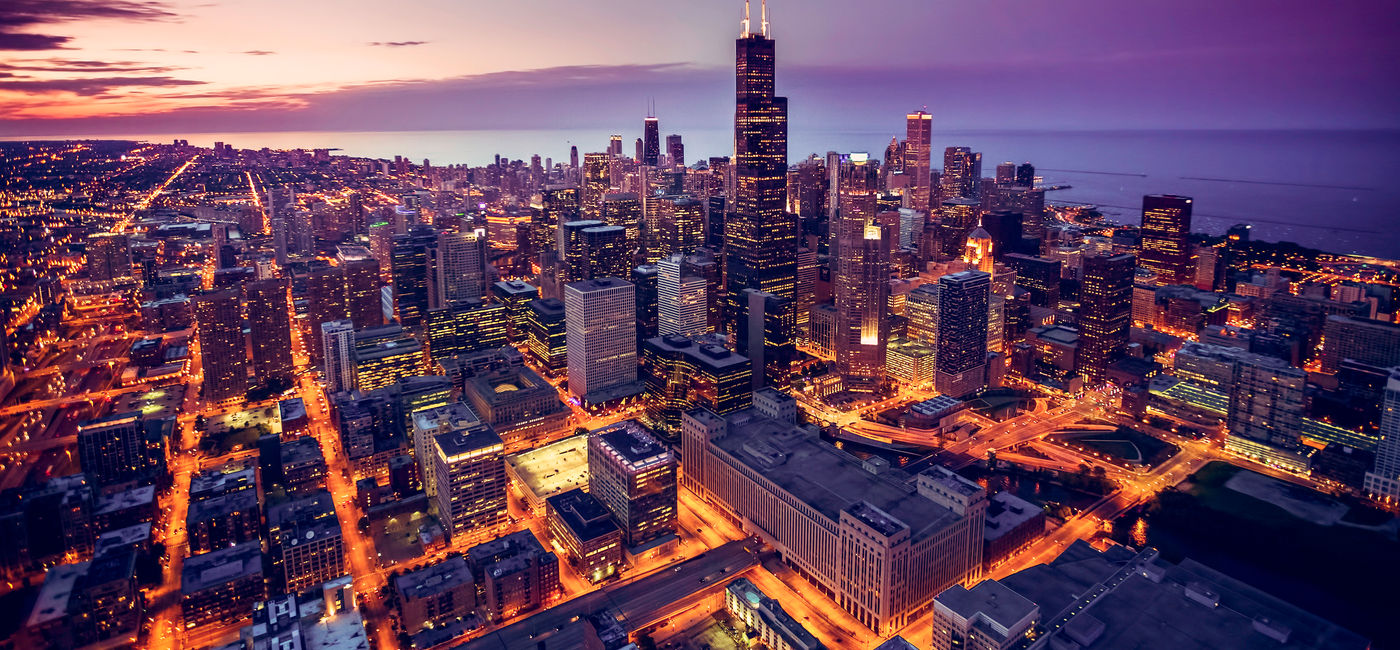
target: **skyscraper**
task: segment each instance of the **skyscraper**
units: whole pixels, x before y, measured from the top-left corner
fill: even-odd
[[[587,261],[587,270],[581,279],[588,279],[607,277],[626,277],[630,271],[631,251],[627,230],[621,226],[609,225],[602,225],[582,229],[580,233],[584,256]]]
[[[588,403],[600,402],[607,389],[636,383],[638,373],[634,287],[630,283],[615,277],[605,277],[567,284],[565,288],[568,381],[570,393]]]
[[[923,110],[906,115],[907,127],[903,165],[904,173],[909,179],[908,191],[912,197],[907,206],[926,213],[930,208],[931,190],[931,134],[932,116]]]
[[[1140,257],[1141,265],[1157,273],[1160,285],[1194,284],[1194,267],[1191,262],[1188,241],[1191,230],[1192,198],[1172,195],[1145,195],[1143,199]]]
[[[644,139],[643,154],[641,158],[642,164],[652,167],[657,167],[659,162],[660,147],[659,122],[655,116],[647,116],[644,121]]]
[[[557,298],[546,298],[532,301],[527,304],[528,313],[527,326],[527,348],[531,356],[550,377],[555,376],[567,367],[566,332],[566,312],[564,303]]]
[[[157,478],[156,473],[164,468],[163,447],[147,445],[147,431],[138,412],[113,413],[103,418],[81,422],[78,426],[77,437],[78,456],[82,472],[99,487],[132,481],[146,481]]]
[[[679,196],[664,196],[659,198],[659,218],[658,231],[653,239],[659,257],[665,257],[676,253],[689,254],[704,244],[704,211],[701,203],[686,195]]]
[[[666,139],[667,152],[670,157],[672,166],[676,168],[680,168],[685,166],[684,155],[684,147],[681,134],[669,134]]]
[[[437,281],[435,289],[439,294],[437,304],[446,305],[452,302],[472,298],[482,298],[487,292],[487,238],[485,229],[478,228],[468,232],[446,231],[439,233],[436,249]]]
[[[243,397],[248,389],[245,346],[238,290],[227,289],[202,295],[196,298],[195,314],[204,378],[204,399],[211,403],[229,401]]]
[[[281,390],[291,387],[294,375],[294,364],[292,352],[289,282],[282,278],[275,278],[248,283],[245,287],[249,325],[251,330],[252,366],[255,381],[259,386]]]
[[[1107,367],[1126,352],[1132,320],[1132,294],[1136,260],[1130,253],[1111,256],[1090,256],[1083,260],[1080,293],[1081,308],[1078,320],[1080,335],[1079,343],[1080,371],[1092,381],[1103,381]]]
[[[684,274],[684,257],[677,254],[658,261],[657,301],[658,317],[658,334],[662,336],[674,334],[685,336],[696,336],[706,333],[708,329],[706,290],[705,278]]]
[[[609,157],[608,153],[585,153],[583,167],[583,188],[580,209],[582,218],[589,219],[599,219],[601,212],[601,205],[603,197],[611,188]]]
[[[1384,389],[1380,422],[1380,431],[1381,441],[1378,445],[1372,470],[1366,473],[1364,479],[1364,491],[1373,498],[1392,504],[1400,500],[1400,367],[1389,369]]]
[[[353,391],[356,387],[356,377],[354,323],[347,319],[342,319],[319,324],[320,338],[322,343],[323,373],[328,393],[332,394],[344,391]]]
[[[736,46],[735,174],[735,213],[726,226],[728,297],[731,322],[739,321],[746,307],[742,291],[751,288],[792,300],[796,282],[797,224],[785,214],[787,158],[787,98],[775,96],[775,43],[769,36],[765,4],[758,31],[753,31],[747,13]]]
[[[602,202],[602,206],[599,219],[608,225],[620,227],[626,230],[626,243],[629,258],[632,250],[638,248],[640,237],[640,229],[642,221],[642,204],[637,194],[629,192],[605,193]]]
[[[436,230],[431,225],[414,225],[407,234],[397,235],[393,238],[392,267],[395,314],[400,324],[406,328],[415,329],[421,328],[425,313],[435,301],[430,298],[435,284],[433,271],[434,251],[438,236]]]
[[[664,537],[674,535],[677,518],[677,462],[674,452],[651,436],[635,421],[625,420],[589,433],[588,443],[589,491],[607,506],[621,523],[625,544],[634,548]]]
[[[342,247],[338,256],[345,279],[345,302],[349,319],[360,329],[379,326],[383,324],[382,286],[379,263],[369,255],[367,250],[362,247]]]
[[[414,439],[421,447],[419,458],[425,491],[454,544],[459,546],[464,539],[476,539],[505,521],[507,516],[507,482],[504,458],[504,443],[491,426],[480,421],[463,402],[417,412],[413,416]]]
[[[876,167],[866,154],[851,154],[842,164],[839,190],[840,214],[833,226],[833,242],[837,244],[834,263],[833,289],[839,321],[835,344],[837,369],[848,382],[877,384],[884,379],[884,351],[888,336],[888,318],[886,306],[889,284],[890,231],[876,221],[876,195],[879,179]]]
[[[937,361],[936,387],[939,392],[955,397],[964,397],[985,386],[985,375],[991,275],[981,271],[966,271],[943,276],[939,282]]]
[[[973,152],[967,147],[954,146],[945,148],[944,167],[941,178],[942,199],[960,198],[969,199],[977,197],[979,181],[981,176],[981,164],[982,154]]]

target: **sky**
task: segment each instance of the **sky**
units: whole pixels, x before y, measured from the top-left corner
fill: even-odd
[[[645,115],[649,101],[670,128],[719,129],[733,124],[733,54],[743,2],[735,0],[4,0],[0,2],[0,136],[255,131],[602,128]],[[1393,0],[864,0],[771,0],[771,33],[778,45],[778,91],[790,98],[793,128],[843,129],[926,106],[947,129],[1400,129],[1400,3]]]

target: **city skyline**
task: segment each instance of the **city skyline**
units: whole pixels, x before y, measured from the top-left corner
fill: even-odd
[[[653,105],[664,130],[721,128],[729,112],[720,98],[729,71],[714,35],[731,33],[742,3],[655,4],[624,2],[602,8],[546,0],[528,5],[490,4],[464,13],[447,4],[425,1],[409,12],[376,3],[279,5],[270,3],[23,1],[0,8],[0,106],[0,135],[232,131],[490,129],[533,127],[608,128],[620,114],[646,115]],[[941,5],[905,0],[862,8],[861,20],[841,19],[851,8],[834,0],[770,6],[783,38],[783,89],[794,100],[794,129],[843,127],[851,111],[877,116],[927,106],[938,128],[1400,128],[1400,91],[1371,81],[1400,75],[1400,49],[1383,27],[1400,18],[1395,4],[1355,0],[1323,9],[1296,3],[1194,1],[1124,9],[1115,3],[1087,0],[1053,6],[1004,1],[998,7]],[[578,33],[617,34],[614,38],[578,39]]]

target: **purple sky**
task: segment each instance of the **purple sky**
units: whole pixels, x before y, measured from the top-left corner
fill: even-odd
[[[657,2],[653,0],[519,0],[508,2],[337,0],[142,1],[112,0],[4,0],[0,10],[0,135],[245,131],[602,127],[642,115],[651,97],[668,130],[725,128],[732,122],[732,55],[742,2]],[[979,0],[975,2],[812,0],[772,0],[773,33],[779,44],[778,91],[790,97],[793,128],[856,129],[926,104],[942,129],[1138,128],[1400,128],[1400,1],[1340,0],[1331,3],[1284,0]]]

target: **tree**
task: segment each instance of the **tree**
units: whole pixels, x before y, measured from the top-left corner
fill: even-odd
[[[577,427],[574,431],[574,435],[585,435],[590,432],[586,427]]]

